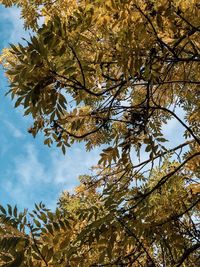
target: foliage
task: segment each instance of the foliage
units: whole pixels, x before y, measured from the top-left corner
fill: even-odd
[[[85,141],[87,151],[103,145],[94,176],[82,176],[80,185],[74,194],[63,193],[59,201],[57,211],[51,212],[41,202],[32,213],[18,213],[16,208],[8,206],[8,211],[1,207],[1,256],[2,266],[146,266],[200,266],[198,254],[200,246],[198,211],[199,213],[200,135],[199,129],[200,123],[200,63],[200,27],[199,22],[200,10],[199,1],[133,0],[80,0],[35,1],[3,0],[0,2],[7,6],[16,5],[21,8],[26,27],[31,28],[35,33],[25,45],[12,45],[4,51],[1,60],[10,83],[10,93],[15,102],[15,107],[23,106],[25,115],[33,116],[34,124],[29,130],[35,137],[39,131],[43,131],[46,145],[51,146],[54,142],[65,153],[67,148],[75,142]],[[179,135],[185,141],[170,149],[162,127],[172,119],[176,120],[185,131]],[[145,152],[147,160],[139,160]],[[185,115],[185,119],[178,115],[181,110]],[[44,17],[44,24],[40,26],[39,21]]]

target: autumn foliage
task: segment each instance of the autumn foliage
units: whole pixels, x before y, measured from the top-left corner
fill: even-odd
[[[15,107],[23,106],[25,115],[31,115],[35,123],[28,130],[35,137],[39,131],[43,131],[45,139],[44,143],[50,147],[54,142],[64,153],[68,153],[67,148],[77,142],[84,142],[87,151],[97,147],[101,149],[98,165],[93,167],[94,176],[84,175],[80,177],[80,185],[75,190],[74,194],[62,193],[56,211],[50,211],[41,203],[35,206],[35,211],[19,213],[16,207],[1,208],[0,245],[1,266],[9,267],[78,266],[100,266],[169,267],[174,266],[195,267],[200,265],[198,251],[200,247],[199,214],[200,130],[200,6],[198,0],[161,0],[157,1],[149,0],[79,0],[41,0],[35,1],[1,0],[5,6],[17,5],[21,8],[25,27],[33,29],[34,35],[24,44],[13,44],[2,53],[1,60],[10,84],[9,93],[15,102]],[[176,140],[166,140],[164,128],[172,119],[176,121],[180,139]],[[42,18],[45,24],[39,24]]]

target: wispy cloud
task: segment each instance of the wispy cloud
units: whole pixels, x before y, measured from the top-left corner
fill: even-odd
[[[91,151],[90,153],[85,152],[83,147],[74,147],[67,153],[66,157],[61,156],[57,157],[53,152],[51,155],[52,164],[53,172],[52,177],[55,184],[65,183],[67,184],[72,183],[69,181],[74,181],[74,177],[77,177],[82,174],[88,173],[90,168],[94,165],[97,164],[98,158],[98,154],[97,150]]]
[[[20,41],[18,40],[23,40],[20,38],[24,37],[26,37],[28,36],[28,32],[25,32],[23,25],[23,21],[21,18],[20,11],[19,9],[15,7],[11,8],[4,8],[2,5],[0,11],[1,17],[1,21],[4,22],[5,27],[3,27],[2,26],[1,31],[7,35],[6,42],[11,43],[15,43]],[[9,27],[6,27],[6,23],[9,23]],[[9,33],[9,37],[8,35]]]
[[[98,155],[97,151],[93,151],[87,154],[82,148],[77,147],[72,149],[68,152],[66,156],[62,156],[61,151],[53,151],[49,150],[48,161],[49,162],[45,162],[45,160],[41,161],[41,156],[39,156],[39,152],[33,144],[29,144],[25,146],[25,153],[24,153],[16,158],[15,161],[14,171],[23,184],[29,185],[35,181],[40,181],[44,183],[52,183],[56,185],[63,184],[71,184],[75,185],[77,180],[75,179],[80,175],[88,172],[91,166],[97,164]]]
[[[27,145],[26,144],[25,152],[24,154],[15,159],[15,167],[14,171],[17,177],[23,185],[30,185],[38,181],[45,182],[46,178],[45,171],[45,167],[40,161],[38,157],[38,153],[35,147],[31,144]]]
[[[12,136],[16,138],[22,138],[24,135],[14,124],[9,121],[3,121],[6,127]]]
[[[7,174],[5,179],[1,181],[4,186],[4,194],[6,194],[8,199],[22,207],[32,207],[35,202],[43,201],[54,208],[57,199],[62,191],[65,190],[72,192],[74,188],[78,183],[78,175],[89,173],[89,168],[93,165],[97,163],[98,157],[98,152],[94,151],[89,153],[84,152],[83,148],[77,147],[70,150],[66,156],[63,156],[60,151],[53,151],[49,150],[49,154],[44,156],[40,154],[40,150],[34,144],[26,144],[21,153],[14,159],[12,169]]]

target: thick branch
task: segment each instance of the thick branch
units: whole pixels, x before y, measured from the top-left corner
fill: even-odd
[[[193,205],[191,205],[185,210],[178,214],[171,216],[164,221],[164,222],[156,224],[155,226],[161,226],[173,220],[175,221],[179,219],[177,218],[179,218],[191,210],[199,203],[200,199],[199,197],[194,203],[191,204]]]
[[[198,156],[200,156],[200,152],[198,152],[194,154],[189,157],[184,161],[176,168],[171,172],[161,178],[159,182],[151,189],[146,193],[142,195],[141,199],[134,205],[126,210],[127,211],[135,209],[138,205],[142,202],[150,195],[155,191],[158,189],[170,179],[168,178],[170,178],[180,170],[184,165],[195,157]]]
[[[194,252],[200,248],[200,243],[196,243],[198,244],[195,244],[189,248],[184,252],[182,256],[178,262],[175,266],[178,267],[180,267],[184,262],[190,255],[190,254]]]

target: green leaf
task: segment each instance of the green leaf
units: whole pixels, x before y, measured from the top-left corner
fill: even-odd
[[[0,205],[0,210],[5,216],[7,213],[3,206]]]
[[[8,212],[11,217],[12,215],[12,209],[11,205],[7,204],[8,208]]]
[[[17,206],[15,205],[13,212],[14,217],[17,217]]]
[[[35,224],[39,229],[41,227],[41,223],[37,220],[35,219],[33,220]]]
[[[65,155],[66,151],[66,149],[64,145],[62,145],[62,148],[61,146],[63,154]]]
[[[148,145],[145,150],[147,152],[151,151],[152,150],[152,146],[150,145]]]

